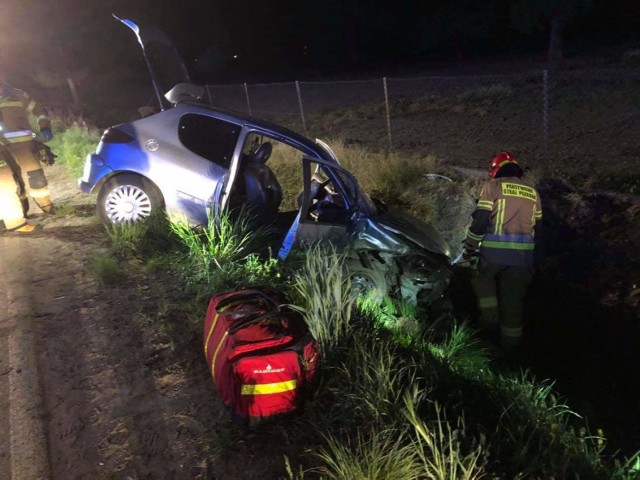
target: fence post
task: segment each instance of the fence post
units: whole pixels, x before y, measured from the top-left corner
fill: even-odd
[[[212,98],[210,90],[208,83],[207,85],[205,85],[206,92],[209,100],[210,105],[213,105]]]
[[[300,112],[304,131],[305,135],[309,136],[308,135],[308,134],[305,117],[303,107],[301,91],[299,81],[296,80],[295,83],[297,94]]]
[[[252,113],[249,95],[248,91],[248,87],[246,82],[243,83],[245,95],[247,105],[248,113],[251,117]]]
[[[387,133],[388,137],[389,153],[392,149],[392,136],[391,132],[390,109],[388,93],[387,77],[383,77],[383,82],[384,94],[386,111],[386,115]]]
[[[543,72],[543,153],[544,161],[547,162],[549,157],[549,96],[548,73],[549,72],[546,68]]]

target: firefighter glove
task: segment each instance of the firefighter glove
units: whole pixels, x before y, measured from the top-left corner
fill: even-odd
[[[53,136],[52,130],[49,128],[42,128],[41,131],[42,136],[46,142],[52,140]]]
[[[49,146],[43,143],[38,141],[33,142],[32,150],[37,159],[42,163],[49,166],[53,165],[57,156],[53,152]]]
[[[463,250],[462,259],[463,261],[467,261],[470,262],[478,258],[479,254],[478,250],[473,250],[466,248]]]

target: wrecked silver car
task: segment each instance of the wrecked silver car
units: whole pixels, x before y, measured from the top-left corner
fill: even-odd
[[[353,175],[341,166],[334,152],[323,141],[314,141],[278,125],[214,107],[201,101],[203,89],[188,82],[185,67],[178,68],[180,82],[166,93],[156,112],[134,121],[111,127],[105,131],[95,152],[87,156],[83,177],[78,180],[82,191],[98,193],[98,212],[103,222],[114,224],[141,220],[159,208],[186,217],[191,225],[206,225],[209,214],[237,208],[249,209],[262,223],[272,225],[276,233],[278,257],[284,260],[296,246],[328,242],[347,254],[347,266],[356,289],[372,289],[397,295],[413,303],[432,303],[442,297],[450,276],[449,261],[451,255],[447,243],[432,227],[406,215],[389,211],[379,202],[373,201],[362,191]],[[134,22],[119,20],[135,31]],[[142,45],[144,39],[139,30],[136,33]],[[161,84],[154,81],[154,87],[158,92]],[[287,186],[281,187],[281,181],[286,178]]]

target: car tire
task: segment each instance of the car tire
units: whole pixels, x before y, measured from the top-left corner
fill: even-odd
[[[382,272],[376,271],[357,265],[347,265],[348,274],[351,280],[352,291],[356,295],[368,293],[370,295],[376,300],[382,300],[389,292],[389,286]]]
[[[161,194],[157,187],[149,180],[137,174],[125,173],[111,178],[101,187],[97,200],[98,215],[105,225],[111,225],[123,223],[134,223],[148,217],[154,212],[164,207],[164,202]]]

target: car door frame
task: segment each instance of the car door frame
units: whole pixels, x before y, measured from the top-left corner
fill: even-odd
[[[307,155],[303,155],[302,159],[303,177],[303,193],[301,206],[295,219],[287,234],[279,251],[278,256],[281,260],[285,259],[294,245],[303,243],[310,245],[323,241],[328,242],[338,249],[342,249],[348,245],[354,224],[352,220],[358,211],[359,191],[359,186],[357,181],[351,173],[336,162],[330,161]],[[339,223],[314,221],[309,219],[309,211],[311,204],[311,199],[312,163],[322,166],[324,172],[339,191],[345,202],[345,207],[347,211],[347,221]],[[341,173],[352,183],[354,196],[352,197],[337,172]]]

